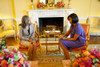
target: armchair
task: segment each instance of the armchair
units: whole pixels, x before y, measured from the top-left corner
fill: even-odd
[[[87,23],[90,24],[90,37],[91,35],[90,40],[93,42],[99,42],[98,36],[99,38],[100,36],[100,17],[98,16],[94,16],[92,17],[88,17],[87,19]]]
[[[41,47],[40,46],[39,41],[39,32],[37,32],[36,27],[35,23],[34,25],[33,23],[35,31],[35,36],[37,48]]]
[[[12,19],[4,19],[2,20],[3,24],[2,26],[3,30],[2,28],[2,34],[1,32],[2,37],[6,37],[4,38],[8,37],[12,37],[13,36],[16,40],[16,36],[15,27],[14,20]]]
[[[1,19],[0,21],[0,34],[2,32],[3,28],[3,23]]]
[[[39,40],[39,34],[40,33],[36,32],[35,23],[34,25],[35,33],[36,45],[38,49],[40,47]],[[28,51],[28,48],[22,45],[21,44],[19,40],[19,35],[17,35],[17,38],[19,42],[19,51]]]
[[[4,36],[3,32],[2,34],[3,28],[3,23],[1,19],[0,22],[0,38],[3,38]]]
[[[13,19],[5,19],[7,20],[3,20],[4,27],[4,31],[5,37],[11,37],[11,36],[15,37],[16,40],[16,38],[15,27]]]
[[[70,50],[71,52],[78,51],[86,50],[86,49],[88,45],[88,41],[90,37],[89,32],[90,25],[88,24],[81,24],[85,32],[87,39],[86,40],[86,44],[84,46]]]

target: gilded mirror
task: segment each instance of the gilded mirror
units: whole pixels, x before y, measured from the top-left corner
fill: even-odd
[[[42,3],[47,4],[49,2],[56,4],[57,4],[58,1],[64,1],[62,0],[39,0],[39,2],[44,2]]]
[[[56,5],[58,1],[64,1],[62,0],[55,0],[54,4],[55,3]]]

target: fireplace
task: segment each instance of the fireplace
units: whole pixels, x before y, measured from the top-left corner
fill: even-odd
[[[39,20],[39,33],[42,34],[43,34],[44,31],[48,31],[59,30],[61,32],[63,32],[63,22],[64,18],[62,17],[40,17]]]
[[[42,30],[41,27],[46,27],[47,24],[47,28],[49,24],[49,27],[51,26],[51,27],[53,26],[53,27],[56,27],[56,29],[58,29],[58,26],[61,26],[59,28],[61,32],[63,31],[63,33],[66,33],[67,30],[70,28],[70,23],[68,21],[67,18],[69,14],[74,13],[74,11],[75,9],[41,9],[41,10],[28,10],[28,13],[31,18],[32,23],[36,22],[36,27],[38,27],[36,28],[39,31],[47,30],[43,28]],[[60,19],[60,22],[59,21],[57,21],[57,18],[59,18]],[[57,23],[57,25],[53,23]],[[44,24],[44,23],[46,23]],[[59,23],[61,23],[59,24]],[[51,20],[50,19],[51,19]],[[47,21],[48,20],[48,21]],[[61,25],[60,25],[61,24]],[[39,33],[40,33],[40,32]]]

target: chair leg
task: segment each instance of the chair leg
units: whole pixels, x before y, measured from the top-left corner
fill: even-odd
[[[29,58],[27,59],[31,60],[32,58],[32,52],[33,48],[32,44],[29,44],[28,47],[28,54]]]
[[[70,59],[69,53],[68,49],[63,46],[61,42],[60,41],[60,45],[63,50],[64,54],[66,58],[66,59]]]
[[[17,40],[16,36],[14,35],[15,40]]]
[[[36,59],[35,58],[36,52],[37,46],[36,48],[36,43],[34,41],[32,45],[33,45],[33,49],[32,52],[33,50],[32,55],[32,60]]]

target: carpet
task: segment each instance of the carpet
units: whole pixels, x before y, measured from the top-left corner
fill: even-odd
[[[57,50],[58,49],[58,46],[57,45],[50,45],[48,46],[48,50],[52,52],[49,52],[46,54],[46,46],[45,45],[41,45],[40,48],[37,48],[36,55],[37,55],[37,57],[40,57],[41,56],[42,57],[64,56],[62,49],[60,49],[61,53],[59,53],[59,51],[54,51],[54,50]],[[54,52],[53,51],[54,51]]]
[[[61,63],[63,59],[63,57],[39,57],[41,58],[37,58],[38,62],[41,63]]]
[[[54,52],[50,53],[52,52],[48,52],[48,54],[46,54],[46,46],[45,45],[41,45],[40,48],[38,48],[37,47],[36,56],[35,60],[38,60],[40,64],[41,63],[61,63],[62,59],[63,61],[64,56],[61,49],[61,53],[59,53],[59,51]],[[57,47],[56,45],[52,46],[54,45],[50,46],[49,47],[48,51],[50,49],[54,50],[58,48]]]

